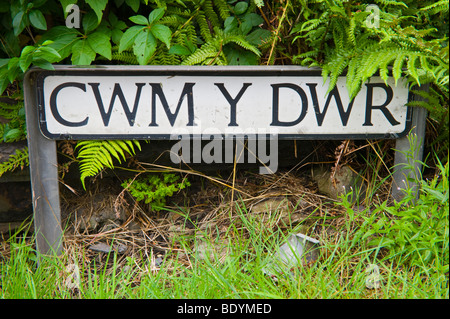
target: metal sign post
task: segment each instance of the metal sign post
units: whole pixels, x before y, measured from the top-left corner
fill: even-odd
[[[419,195],[418,188],[419,179],[421,178],[422,162],[425,138],[427,111],[425,108],[413,107],[410,133],[406,136],[400,138],[396,140],[394,165],[393,182],[391,193],[392,198],[398,201],[400,201],[404,195],[404,190],[408,188],[412,189],[416,193],[416,197]],[[428,84],[419,88],[414,86],[412,90],[421,90],[428,91],[429,86]],[[411,98],[417,101],[424,99],[420,96],[414,94]]]
[[[41,133],[38,124],[39,122],[37,108],[37,103],[38,99],[35,87],[36,69],[26,74],[24,80],[24,93],[26,114],[28,147],[29,152],[30,175],[32,190],[32,196],[34,215],[34,226],[35,228],[37,251],[43,254],[54,254],[58,255],[61,253],[62,243],[61,215],[60,211],[59,190],[56,147],[56,141],[45,138]]]
[[[411,98],[405,81],[401,80],[396,87],[393,81],[386,83],[376,76],[365,84],[356,98],[350,101],[345,86],[345,77],[341,77],[333,90],[327,94],[328,84],[323,82],[320,69],[291,66],[229,66],[225,67],[145,66],[56,66],[54,71],[32,69],[25,75],[24,86],[34,217],[38,250],[42,253],[61,253],[62,237],[55,139],[180,139],[184,137],[195,138],[202,127],[208,132],[207,136],[218,136],[222,139],[248,137],[253,134],[292,140],[331,139],[397,139],[397,151],[407,151],[410,146],[405,136],[412,130],[423,140],[426,113],[404,106]],[[401,189],[406,186],[401,181],[406,170],[394,174],[394,181],[398,185],[392,193],[394,198],[401,198]],[[405,163],[406,159],[396,152],[396,164]],[[414,154],[416,160],[422,160],[422,152]]]

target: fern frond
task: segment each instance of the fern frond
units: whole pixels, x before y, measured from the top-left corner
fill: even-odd
[[[202,45],[202,47],[198,49],[192,54],[188,56],[184,61],[183,59],[182,65],[196,65],[201,64],[208,58],[213,58],[217,56],[218,54],[218,49],[214,44],[210,43],[205,43],[207,44]]]
[[[85,189],[85,179],[88,177],[94,176],[100,172],[103,168],[114,168],[114,163],[113,159],[117,160],[119,164],[126,159],[126,154],[131,155],[135,155],[135,146],[140,150],[140,145],[138,141],[106,140],[108,141],[94,140],[92,141],[79,141],[75,148],[77,151],[77,157],[80,162],[79,170],[81,175],[80,178],[83,186]]]
[[[219,13],[219,15],[223,21],[230,16],[230,11],[226,0],[214,0],[214,5],[216,6]]]
[[[408,7],[404,2],[393,0],[376,0],[375,2],[383,6],[401,6],[405,8],[409,8]]]
[[[236,35],[232,34],[233,35],[226,35],[223,40],[223,45],[225,45],[229,43],[234,43],[245,49],[250,51],[254,53],[258,56],[262,55],[261,54],[257,47],[249,43],[244,37],[240,35]]]
[[[28,166],[29,166],[29,162],[28,147],[24,147],[23,149],[16,149],[14,154],[11,154],[8,159],[8,160],[5,161],[0,163],[0,177],[5,173],[9,171],[10,173],[18,168],[22,169]]]
[[[137,60],[135,54],[130,51],[124,51],[120,53],[118,52],[112,52],[112,56],[111,60],[120,62],[122,64],[133,65],[137,65],[139,64]]]
[[[213,1],[211,0],[205,0],[203,3],[202,7],[204,11],[207,18],[210,22],[213,27],[220,27],[221,25],[220,21],[218,16],[214,10],[213,5]]]
[[[425,7],[421,8],[420,11],[423,12],[433,15],[439,13],[446,13],[446,15],[449,11],[449,0],[442,0],[435,2],[435,3]]]
[[[205,16],[205,14],[203,10],[199,10],[199,11],[196,16],[196,21],[199,27],[200,34],[206,42],[212,39],[212,34]]]

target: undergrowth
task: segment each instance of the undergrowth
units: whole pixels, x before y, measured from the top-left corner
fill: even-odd
[[[419,200],[408,190],[403,200],[391,206],[381,203],[371,209],[357,210],[343,197],[332,214],[320,216],[309,228],[315,238],[319,239],[318,259],[314,262],[289,269],[281,262],[276,273],[267,273],[267,265],[278,261],[272,256],[291,234],[305,231],[302,223],[290,229],[280,222],[283,212],[278,209],[264,216],[254,215],[242,199],[235,201],[227,217],[229,226],[224,229],[218,224],[205,229],[197,226],[185,207],[173,210],[184,218],[187,232],[177,231],[172,235],[172,247],[161,256],[154,249],[141,249],[119,254],[113,249],[108,253],[94,252],[88,248],[89,241],[67,237],[63,253],[60,257],[38,256],[25,226],[0,245],[0,298],[110,298],[114,299],[129,298],[177,299],[182,298],[249,298],[309,298],[381,299],[406,298],[446,299],[448,295],[448,166],[440,165],[440,172],[433,179],[422,182]],[[367,286],[371,279],[369,269],[377,268],[379,287]],[[111,247],[124,240],[109,232],[108,242]],[[139,239],[127,232],[126,241],[129,245]],[[329,227],[333,221],[340,225],[339,230],[330,233]]]

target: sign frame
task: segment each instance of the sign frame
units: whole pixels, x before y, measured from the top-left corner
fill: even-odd
[[[107,66],[101,65],[81,66],[54,65],[55,71],[49,71],[34,67],[25,74],[24,81],[24,95],[29,153],[30,172],[37,250],[39,254],[60,254],[62,250],[63,234],[61,226],[61,216],[59,192],[58,167],[56,148],[56,140],[50,139],[44,136],[41,131],[43,118],[40,109],[42,105],[42,97],[38,91],[44,76],[50,74],[60,74],[64,75],[77,74],[108,73],[123,74],[128,72],[145,73],[152,72],[168,74],[186,74],[193,75],[199,72],[220,76],[237,72],[241,74],[255,74],[261,72],[268,72],[274,75],[297,74],[317,76],[322,72],[319,68],[309,68],[297,66],[165,66],[135,66],[115,65]],[[425,128],[427,113],[424,108],[408,108],[406,129],[402,134],[369,136],[323,136],[291,136],[286,138],[303,140],[320,139],[377,139],[396,138],[393,184],[391,192],[392,198],[399,200],[403,196],[405,187],[418,186],[419,180],[411,182],[411,177],[420,176],[421,165],[425,135]],[[408,101],[424,99],[422,97],[412,94],[409,87]],[[412,145],[408,138],[411,134],[417,137]],[[428,86],[413,89],[427,90]],[[412,151],[412,157],[405,156]],[[112,135],[102,137],[112,139]],[[94,139],[102,139],[99,135]],[[116,136],[115,138],[122,138],[125,136]],[[59,136],[60,139],[68,136]]]

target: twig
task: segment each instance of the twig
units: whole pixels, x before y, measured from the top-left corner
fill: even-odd
[[[279,22],[271,48],[268,60],[267,61],[267,65],[269,65],[272,58],[272,57],[276,42],[277,42],[279,32],[283,21],[285,17],[287,8],[289,4],[289,0],[286,3],[286,5],[283,9],[282,17],[281,18]]]

